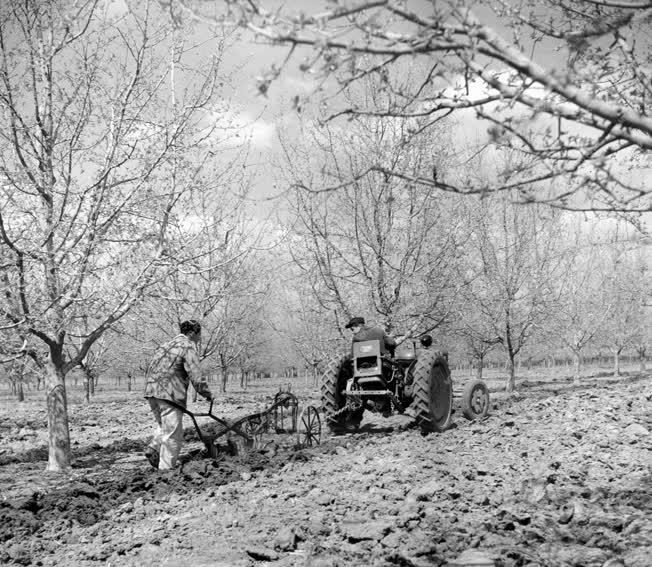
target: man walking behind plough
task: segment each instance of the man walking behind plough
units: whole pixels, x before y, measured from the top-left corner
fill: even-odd
[[[202,376],[199,357],[196,346],[201,336],[201,326],[196,320],[188,320],[180,324],[181,333],[157,349],[148,365],[146,376],[145,397],[148,401],[157,424],[157,430],[145,453],[151,465],[160,470],[168,470],[175,467],[183,444],[183,412],[165,401],[169,400],[185,408],[189,383],[192,383],[198,394],[211,401],[213,396]]]

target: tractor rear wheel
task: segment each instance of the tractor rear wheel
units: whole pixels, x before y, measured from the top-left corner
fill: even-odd
[[[450,424],[453,392],[450,372],[446,358],[440,353],[436,351],[425,351],[416,361],[412,373],[414,378],[413,395],[413,405],[417,422],[424,432],[440,432],[445,430]]]
[[[325,422],[330,429],[335,432],[350,428],[357,428],[362,420],[364,408],[360,408],[352,411],[347,410],[342,411],[346,404],[346,396],[341,393],[346,387],[347,380],[351,377],[350,356],[340,356],[332,359],[328,364],[322,378],[321,389],[321,409],[325,416]]]

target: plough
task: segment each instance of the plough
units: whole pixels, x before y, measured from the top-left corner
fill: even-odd
[[[217,442],[219,438],[230,433],[235,434],[226,441],[232,452],[238,453],[243,451],[261,449],[264,445],[263,435],[271,433],[296,435],[296,446],[303,448],[321,444],[321,422],[318,411],[313,405],[308,405],[299,413],[299,405],[297,397],[288,391],[279,391],[275,396],[272,404],[262,411],[233,420],[227,420],[219,417],[212,413],[213,401],[211,401],[207,413],[195,413],[181,405],[168,400],[164,401],[190,417],[196,431],[210,458],[217,459],[223,451]],[[198,423],[197,418],[209,418],[217,424],[217,430],[210,433],[204,433]],[[240,442],[234,443],[234,438]]]

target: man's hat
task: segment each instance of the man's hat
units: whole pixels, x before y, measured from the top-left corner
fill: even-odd
[[[349,321],[345,327],[347,329],[351,328],[353,326],[359,325],[361,326],[365,324],[365,319],[361,317],[354,317],[349,320]]]

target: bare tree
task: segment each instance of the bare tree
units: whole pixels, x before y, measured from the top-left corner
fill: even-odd
[[[210,315],[215,324],[211,328],[210,344],[207,348],[216,357],[221,376],[221,391],[226,392],[229,374],[232,368],[239,366],[241,369],[248,366],[248,362],[252,360],[256,351],[256,337],[263,318],[263,310],[267,295],[266,291],[262,291],[255,295],[251,289],[249,292],[239,297],[235,296],[230,297],[227,303],[223,304]]]
[[[622,241],[617,229],[612,235],[613,243],[607,257],[606,267],[608,271],[605,279],[604,290],[607,300],[612,306],[611,313],[605,324],[601,338],[603,344],[611,348],[614,356],[614,376],[620,376],[620,358],[623,351],[644,344],[649,338],[649,311],[646,307],[650,297],[649,267],[644,251],[632,245],[630,241]]]
[[[476,364],[476,379],[482,379],[486,356],[503,341],[496,333],[494,325],[488,324],[487,320],[475,311],[473,300],[470,304],[466,303],[467,294],[466,289],[462,288],[459,298],[464,302],[455,312],[455,317],[452,323],[453,333],[461,338],[465,349]]]
[[[614,314],[616,298],[605,293],[605,285],[610,278],[611,267],[607,267],[601,258],[605,251],[605,243],[597,241],[593,225],[588,226],[581,218],[567,220],[569,226],[566,232],[569,236],[564,253],[566,268],[560,272],[560,277],[555,284],[559,292],[559,299],[553,306],[547,329],[550,342],[556,346],[563,346],[571,351],[574,362],[574,382],[579,383],[583,352],[589,346],[602,334],[609,320]]]
[[[360,177],[356,174],[368,168],[368,164],[380,158],[390,168],[419,167],[425,159],[432,159],[431,149],[425,142],[420,147],[403,145],[401,141],[409,125],[401,119],[393,122],[370,119],[355,124],[345,131],[327,128],[321,133],[315,134],[314,144],[304,144],[289,154],[290,183],[295,187],[290,206],[297,219],[294,226],[295,238],[290,241],[293,260],[310,284],[314,298],[326,312],[337,312],[339,328],[347,317],[362,313],[377,319],[390,331],[398,330],[408,334],[434,328],[447,318],[452,284],[449,262],[457,253],[459,232],[455,220],[455,204],[452,199],[438,197],[435,189],[425,189],[378,172]],[[314,160],[324,164],[315,174]],[[324,187],[339,187],[336,191],[324,191]]]
[[[162,338],[176,332],[179,323],[185,319],[195,318],[202,323],[202,339],[199,350],[207,375],[219,369],[222,376],[221,389],[225,391],[229,369],[237,363],[241,363],[252,356],[252,339],[261,324],[261,313],[268,297],[271,270],[264,255],[277,244],[266,235],[266,225],[248,221],[245,206],[246,194],[236,195],[215,189],[210,198],[195,204],[194,227],[195,239],[193,246],[197,256],[182,269],[152,288],[147,301],[143,306],[142,318],[150,321],[149,326],[157,330],[148,336],[144,348],[153,348]],[[223,177],[220,182],[230,181],[230,186],[242,186],[242,180]]]
[[[269,323],[281,339],[286,342],[288,351],[296,353],[299,363],[309,370],[312,376],[312,383],[316,386],[319,375],[319,369],[342,347],[343,335],[338,328],[335,314],[326,310],[319,305],[310,289],[305,284],[305,279],[301,278],[300,273],[290,273],[287,277],[277,282],[274,292],[276,299],[276,311],[269,314]]]
[[[11,393],[15,396],[17,401],[21,402],[25,401],[25,384],[29,381],[30,365],[30,359],[25,356],[21,356],[8,361],[6,359],[3,361],[3,365],[6,375],[11,387]]]
[[[112,343],[108,338],[112,331],[108,331],[99,338],[87,352],[85,357],[79,363],[79,367],[82,371],[84,375],[84,385],[85,401],[88,403],[95,393],[101,374],[109,368],[110,352],[114,347]],[[70,345],[68,356],[69,359],[77,359],[77,355],[70,351],[75,350],[74,343]],[[78,336],[85,336],[85,333]]]
[[[180,204],[189,188],[172,189],[166,184],[172,152],[185,149],[190,130],[198,131],[217,92],[218,60],[204,62],[198,74],[187,64],[185,71],[188,87],[176,107],[171,109],[168,84],[171,79],[170,26],[150,2],[140,3],[118,15],[101,11],[102,3],[29,2],[5,1],[0,9],[0,103],[4,111],[0,119],[0,245],[3,261],[2,317],[20,333],[40,341],[47,350],[46,392],[49,435],[49,470],[66,470],[71,465],[65,375],[85,359],[93,344],[137,303],[152,284],[165,278],[190,256],[188,239],[174,231],[176,223],[188,221]],[[92,314],[91,327],[73,342],[80,346],[70,358],[65,350],[81,319]]]
[[[474,333],[484,330],[480,338],[489,344],[495,341],[502,345],[508,360],[507,392],[515,388],[516,356],[530,340],[536,328],[547,322],[549,310],[557,296],[554,283],[561,274],[563,256],[559,253],[561,238],[557,214],[550,210],[546,212],[536,207],[524,208],[511,204],[506,198],[487,198],[483,200],[468,201],[469,225],[473,227],[467,244],[465,260],[460,263],[464,270],[467,285],[462,288],[465,310],[474,311],[481,324],[473,323]]]

